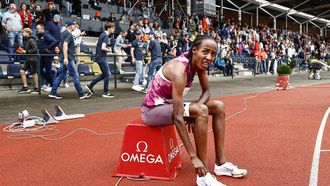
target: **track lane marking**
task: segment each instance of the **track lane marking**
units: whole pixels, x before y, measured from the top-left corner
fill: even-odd
[[[330,152],[330,150],[319,150],[322,152]]]
[[[309,185],[310,186],[317,186],[318,180],[319,161],[320,159],[321,146],[324,129],[327,122],[328,117],[330,112],[330,108],[329,106],[322,120],[317,136],[315,146],[312,163],[310,176]]]

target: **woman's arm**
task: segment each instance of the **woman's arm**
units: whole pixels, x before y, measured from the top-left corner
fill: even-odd
[[[197,157],[196,151],[195,151],[189,138],[188,134],[183,117],[183,93],[185,86],[187,77],[186,79],[185,66],[182,64],[178,63],[170,67],[171,71],[171,77],[169,78],[172,82],[172,87],[173,109],[173,121],[175,125],[179,135],[188,153],[191,158]]]
[[[198,101],[197,102],[202,104],[206,104],[209,100],[210,96],[209,86],[208,79],[206,72],[207,71],[203,71],[198,73],[198,77],[200,82],[200,85],[202,89],[202,93]]]
[[[189,138],[187,129],[186,128],[183,116],[183,93],[186,83],[187,79],[187,75],[185,71],[185,66],[180,63],[176,63],[178,64],[172,66],[171,71],[171,75],[172,75],[170,79],[172,81],[172,85],[173,111],[173,120],[176,127],[178,133],[191,159],[191,162],[196,172],[199,176],[204,176],[207,172],[207,170],[203,163],[199,158]]]

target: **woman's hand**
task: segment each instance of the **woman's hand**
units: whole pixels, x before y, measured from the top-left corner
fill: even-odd
[[[196,155],[195,157],[192,157],[191,159],[193,167],[194,166],[196,174],[200,176],[203,176],[207,174],[207,172],[208,172],[203,163]]]

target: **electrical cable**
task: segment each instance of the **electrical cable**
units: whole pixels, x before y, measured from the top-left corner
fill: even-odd
[[[248,109],[247,100],[258,97],[261,94],[275,90],[275,88],[269,88],[269,90],[267,90],[261,91],[252,96],[244,97],[243,100],[243,109],[231,115],[225,119],[226,121],[234,117],[235,117],[244,112]],[[115,186],[119,186],[120,181],[121,182],[124,177],[122,176],[117,182]],[[180,149],[184,146],[182,142],[181,144],[178,145]],[[135,180],[129,177],[126,177],[128,179],[133,180]],[[212,131],[214,129],[210,129],[208,132],[208,133]],[[190,139],[191,142],[194,139]],[[147,179],[145,180],[149,180],[151,179]],[[140,179],[139,179],[137,180],[142,180]]]

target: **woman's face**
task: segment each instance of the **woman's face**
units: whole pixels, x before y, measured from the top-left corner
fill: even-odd
[[[209,64],[213,63],[216,57],[217,47],[217,45],[215,41],[211,39],[206,39],[204,40],[203,40],[199,47],[194,47],[192,51],[193,55],[193,65],[194,63],[198,70],[205,70],[208,68]]]
[[[55,47],[55,53],[58,54],[60,53],[60,51],[59,47]]]

